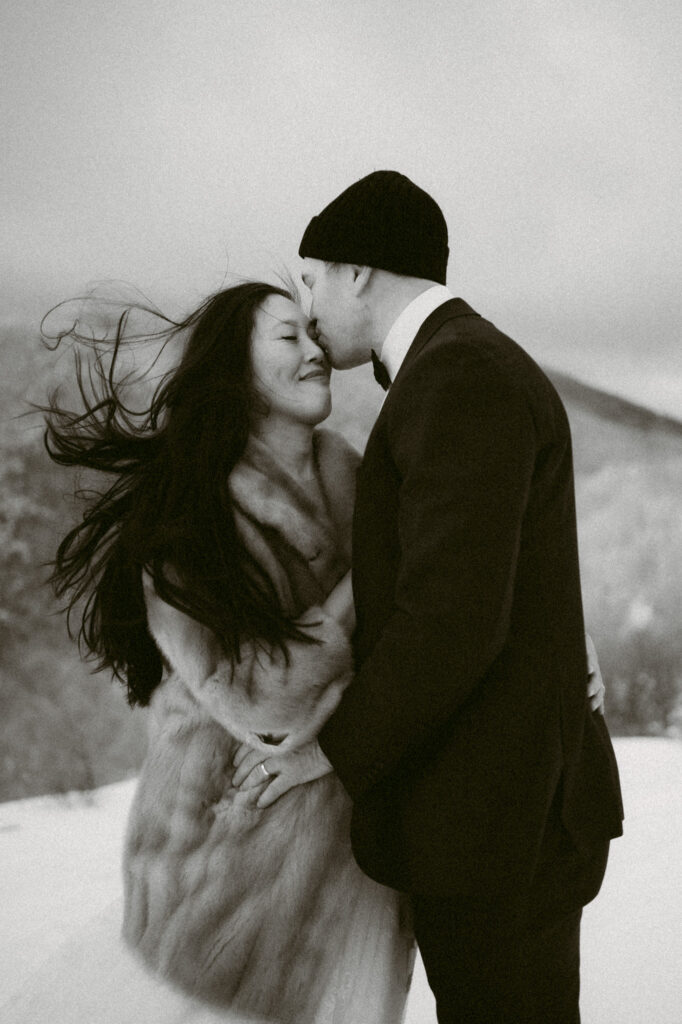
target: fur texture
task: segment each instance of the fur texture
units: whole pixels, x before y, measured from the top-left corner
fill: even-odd
[[[231,786],[232,758],[240,741],[272,754],[264,736],[283,737],[276,750],[292,749],[313,738],[338,702],[351,673],[351,646],[341,629],[319,606],[348,568],[356,453],[335,435],[319,430],[315,436],[315,453],[324,509],[291,481],[262,446],[254,442],[229,480],[244,540],[274,581],[285,609],[300,614],[320,644],[290,643],[290,661],[246,644],[233,672],[208,630],[158,599],[149,580],[145,581],[149,628],[172,671],[153,696],[149,750],[130,817],[125,856],[126,909],[123,936],[151,967],[187,991],[218,1004],[278,1021],[393,1022],[400,1019],[412,957],[412,940],[399,896],[364,877],[354,862],[349,841],[350,801],[334,774],[293,790],[265,811],[255,806],[261,788],[240,792]]]

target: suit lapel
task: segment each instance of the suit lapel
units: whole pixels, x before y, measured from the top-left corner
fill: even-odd
[[[392,388],[396,384],[415,358],[433,336],[445,322],[461,317],[475,316],[480,317],[465,301],[459,298],[454,298],[444,303],[431,313],[422,325],[407,353],[393,383]]]
[[[459,298],[454,298],[444,303],[431,313],[424,322],[417,333],[386,396],[369,436],[365,451],[371,447],[370,442],[382,423],[387,409],[390,408],[393,393],[396,385],[401,379],[419,353],[444,323],[456,318],[473,316],[481,318],[465,301]]]

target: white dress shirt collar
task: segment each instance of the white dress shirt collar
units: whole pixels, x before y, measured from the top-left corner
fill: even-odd
[[[405,357],[420,328],[433,311],[455,296],[445,285],[436,284],[421,293],[407,305],[394,322],[382,346],[380,358],[385,365],[392,381],[395,379]]]

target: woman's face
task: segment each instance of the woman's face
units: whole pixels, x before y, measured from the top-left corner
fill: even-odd
[[[309,319],[294,302],[280,295],[270,295],[261,305],[255,315],[251,343],[251,367],[256,388],[266,401],[270,414],[275,414],[297,422],[314,425],[325,419],[331,412],[330,365],[322,349],[309,335]]]

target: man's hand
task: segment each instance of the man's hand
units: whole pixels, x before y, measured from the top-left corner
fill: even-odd
[[[604,714],[605,686],[602,676],[594,643],[590,635],[586,633],[585,635],[588,669],[588,696],[592,711],[597,711],[601,714]]]
[[[256,805],[260,808],[266,808],[295,786],[320,778],[334,769],[323,753],[316,740],[298,749],[278,756],[264,755],[263,750],[256,750],[243,743],[238,749],[233,760],[236,769],[232,781],[235,788],[245,790],[268,783],[259,796]]]

